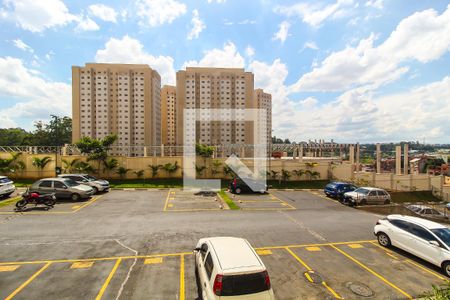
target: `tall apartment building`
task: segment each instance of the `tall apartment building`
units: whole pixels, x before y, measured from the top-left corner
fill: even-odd
[[[265,115],[266,123],[266,131],[265,133],[261,132],[259,133],[265,136],[265,139],[268,146],[271,144],[272,128],[272,98],[271,94],[267,93],[264,92],[263,89],[255,89],[254,94],[256,104],[258,109],[265,109],[266,111],[266,117]]]
[[[95,138],[102,138],[109,134],[117,134],[118,138],[117,145],[120,150],[113,154],[132,155],[143,155],[143,146],[156,146],[161,144],[161,97],[160,93],[161,81],[160,76],[157,71],[151,69],[148,65],[126,64],[108,64],[88,63],[84,67],[72,66],[72,105],[73,125],[72,142],[77,142],[82,136],[89,136]]]
[[[175,145],[176,143],[176,91],[176,87],[174,86],[165,85],[161,90],[161,121],[162,143],[165,145]]]
[[[184,129],[183,109],[245,109],[256,108],[255,99],[253,95],[254,91],[254,74],[239,68],[213,68],[187,67],[186,70],[177,71],[176,110],[176,143],[182,146]],[[235,144],[253,144],[254,140],[253,126],[253,122],[237,121],[222,122],[218,121],[202,121],[196,123],[196,142],[204,144],[214,145]]]

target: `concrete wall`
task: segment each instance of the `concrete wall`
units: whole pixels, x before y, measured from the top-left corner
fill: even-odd
[[[86,161],[87,157],[74,155],[69,156],[65,155],[64,156],[52,154],[31,154],[23,153],[19,159],[25,162],[26,166],[25,170],[19,174],[8,174],[9,177],[20,178],[35,179],[55,176],[55,166],[64,167],[62,160],[70,161],[76,159]],[[281,174],[282,169],[290,171],[292,176],[289,180],[310,180],[309,176],[305,174],[300,177],[296,176],[291,172],[294,170],[308,170],[319,172],[320,176],[315,180],[324,179],[328,179],[331,172],[331,167],[335,167],[331,163],[332,159],[307,159],[303,158],[302,160],[298,159],[271,159],[267,164],[267,171],[273,170],[277,171]],[[134,171],[145,170],[144,178],[151,178],[151,170],[149,165],[163,165],[177,162],[180,167],[175,173],[170,175],[170,177],[181,178],[182,176],[183,157],[178,156],[168,157],[129,157],[119,156],[115,157],[118,161],[119,165],[131,170],[127,174],[126,178],[130,179],[138,177],[133,173]],[[198,156],[196,164],[199,166],[206,165],[207,167],[199,178],[225,178],[223,171],[224,163],[227,158],[219,158],[215,159],[209,158],[205,159]],[[51,162],[41,171],[32,165],[32,158],[37,157],[42,158],[46,156],[51,157]],[[97,175],[104,178],[120,178],[115,169],[109,173],[103,172],[103,166],[101,166],[101,171]],[[213,177],[213,160],[221,161],[221,165],[217,168],[219,173]],[[251,170],[253,170],[253,159],[244,159],[241,161]],[[169,174],[164,170],[160,169],[156,178],[168,178]],[[94,169],[98,169],[97,161],[88,162]],[[0,153],[0,158],[11,158],[9,153]],[[314,167],[307,166],[308,161],[316,163]],[[267,179],[272,179],[269,175]]]

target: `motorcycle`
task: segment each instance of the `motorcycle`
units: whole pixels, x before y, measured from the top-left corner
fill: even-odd
[[[46,206],[47,209],[53,208],[53,207],[56,203],[56,198],[54,193],[50,194],[41,194],[34,192],[30,193],[28,188],[26,192],[22,194],[22,199],[17,202],[16,203],[16,207],[18,210],[22,210],[29,204],[34,204],[36,208],[36,206],[41,204]]]

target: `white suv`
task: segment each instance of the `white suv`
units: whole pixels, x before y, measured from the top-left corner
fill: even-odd
[[[200,239],[194,251],[195,257],[195,268],[202,293],[202,299],[206,300],[219,299],[226,299],[271,300],[275,299],[267,270],[262,261],[246,239],[231,237],[212,237]]]
[[[10,196],[15,190],[16,188],[12,180],[5,176],[0,176],[0,198],[6,198]]]
[[[437,266],[441,267],[446,275],[450,277],[450,229],[438,223],[416,217],[399,215],[390,215],[385,218],[379,220],[374,227],[374,232],[377,237],[379,244],[385,247],[393,245],[419,257]]]

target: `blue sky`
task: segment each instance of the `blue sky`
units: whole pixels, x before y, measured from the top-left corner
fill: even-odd
[[[50,114],[71,115],[71,66],[94,62],[146,63],[160,72],[164,83],[173,84],[176,71],[188,66],[242,67],[255,73],[255,87],[262,87],[273,95],[273,127],[275,135],[298,141],[312,139],[333,139],[340,142],[393,142],[401,140],[416,140],[440,143],[450,143],[450,8],[447,1],[407,1],[370,0],[278,1],[263,0],[255,1],[215,0],[183,1],[179,0],[145,0],[123,1],[4,0],[0,6],[0,127],[20,126],[31,129],[34,121],[47,119]]]

